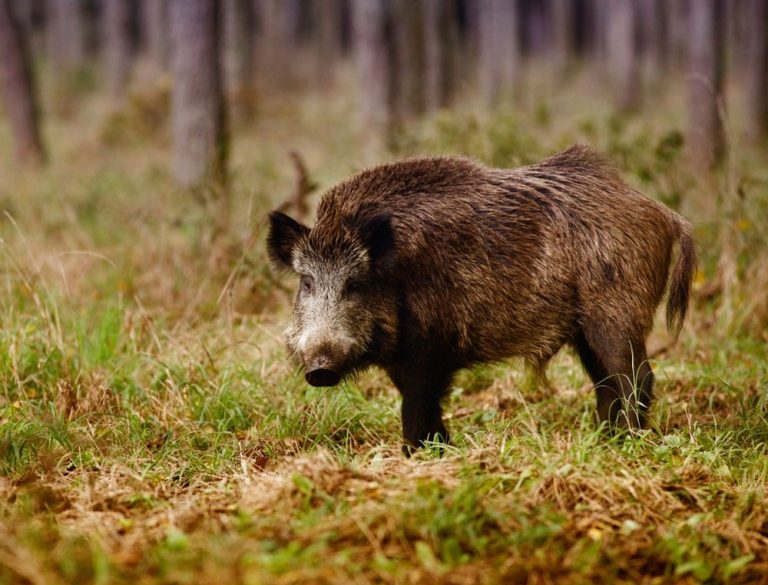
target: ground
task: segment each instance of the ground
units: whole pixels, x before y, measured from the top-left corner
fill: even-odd
[[[475,113],[472,106],[437,115],[400,136],[393,153],[366,147],[365,137],[347,117],[353,106],[346,98],[321,94],[259,101],[254,119],[235,124],[228,221],[223,220],[218,198],[179,192],[168,173],[167,90],[162,85],[109,105],[83,87],[70,100],[47,98],[47,135],[53,162],[46,170],[19,170],[10,163],[7,128],[0,125],[0,203],[0,283],[0,583],[623,583],[768,582],[768,252],[768,181],[763,152],[732,145],[730,159],[710,182],[683,171],[680,102],[673,92],[645,114],[614,118],[576,81],[574,91],[561,99],[531,90],[517,112]],[[575,357],[564,351],[549,368],[549,386],[532,386],[515,361],[460,374],[446,408],[454,443],[442,457],[433,449],[406,460],[401,454],[398,396],[385,376],[376,370],[334,389],[310,389],[287,360],[279,337],[288,320],[294,281],[270,272],[264,253],[265,212],[290,196],[295,178],[287,152],[297,150],[321,188],[376,160],[417,152],[459,152],[507,166],[533,161],[579,139],[608,152],[630,182],[694,219],[701,260],[696,299],[678,345],[672,345],[660,320],[650,343],[658,382],[650,430],[635,437],[608,438],[594,427],[594,396]]]

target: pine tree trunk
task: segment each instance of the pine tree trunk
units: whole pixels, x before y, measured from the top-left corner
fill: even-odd
[[[103,19],[102,38],[104,58],[104,70],[108,91],[117,98],[123,95],[129,81],[131,67],[132,51],[130,35],[130,9],[129,0],[104,0],[103,4],[104,10]]]
[[[768,0],[750,0],[744,8],[749,11],[751,24],[749,33],[748,54],[746,60],[747,118],[748,138],[754,142],[762,141],[768,138]]]
[[[223,187],[226,176],[227,146],[221,84],[219,40],[219,2],[215,0],[169,0],[172,44],[171,70],[173,78],[172,105],[172,123],[175,176],[180,185],[190,188]]]
[[[640,100],[639,74],[637,52],[637,21],[635,9],[635,0],[615,0],[607,5],[609,11],[607,23],[607,56],[609,64],[611,82],[613,86],[614,101],[618,110],[629,111],[636,109]]]
[[[144,50],[154,64],[158,71],[166,71],[168,67],[169,53],[169,43],[168,0],[143,0],[141,17],[144,43]]]
[[[697,0],[691,3],[689,19],[689,55],[688,92],[689,123],[687,141],[688,150],[693,164],[701,168],[710,168],[720,160],[724,153],[724,132],[720,109],[723,103],[724,45],[725,39],[724,0]]]
[[[45,157],[39,130],[39,120],[34,80],[31,73],[29,56],[25,40],[22,34],[21,28],[11,8],[11,0],[0,0],[0,75],[0,87],[3,92],[6,112],[15,144],[16,159],[21,163],[41,164]]]
[[[518,29],[518,17],[516,3],[509,0],[480,0],[478,28],[479,36],[479,80],[481,93],[486,103],[492,106],[511,96],[518,78],[520,63]]]

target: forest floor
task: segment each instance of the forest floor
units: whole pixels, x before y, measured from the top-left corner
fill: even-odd
[[[580,139],[608,152],[629,182],[694,216],[701,257],[700,291],[678,345],[670,347],[661,321],[651,341],[657,388],[650,429],[636,437],[609,439],[595,429],[592,389],[575,357],[564,351],[548,369],[552,389],[527,389],[519,363],[493,365],[460,374],[445,409],[455,442],[442,457],[428,449],[407,460],[401,454],[398,394],[382,373],[373,371],[335,389],[309,389],[287,360],[279,338],[288,318],[294,280],[273,275],[266,264],[263,239],[265,212],[290,195],[295,177],[287,152],[298,150],[321,189],[368,163],[396,155],[368,153],[348,118],[349,102],[319,96],[260,103],[255,119],[238,125],[233,137],[229,228],[221,231],[213,199],[177,192],[169,176],[165,89],[132,96],[117,110],[94,96],[48,103],[52,165],[38,172],[11,168],[7,132],[0,124],[0,433],[0,583],[581,583],[768,583],[768,244],[768,173],[757,152],[738,150],[719,177],[724,202],[719,203],[681,170],[679,103],[656,103],[651,114],[614,118],[588,97],[545,100],[531,91],[520,113],[476,116],[469,109],[440,115],[402,137],[397,152],[462,152],[505,166],[530,162]],[[722,290],[700,293],[714,281],[719,261],[726,275]]]

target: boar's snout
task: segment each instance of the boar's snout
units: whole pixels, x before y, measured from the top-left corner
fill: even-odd
[[[337,385],[340,381],[341,375],[333,366],[330,359],[324,356],[322,356],[313,360],[307,369],[305,377],[306,381],[311,385],[317,387],[327,387]]]
[[[316,387],[328,387],[337,385],[341,378],[339,373],[330,369],[320,368],[308,372],[305,376],[306,379],[309,384]]]

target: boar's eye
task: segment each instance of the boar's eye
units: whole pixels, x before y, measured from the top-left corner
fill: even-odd
[[[302,275],[300,282],[300,289],[302,293],[308,294],[312,293],[314,288],[314,280],[311,276],[307,275]]]
[[[350,280],[345,284],[344,291],[345,295],[351,295],[359,293],[364,289],[364,283],[358,280]]]

